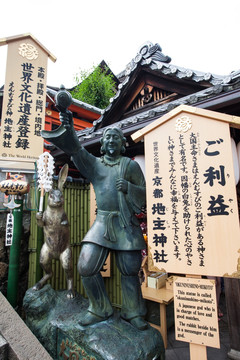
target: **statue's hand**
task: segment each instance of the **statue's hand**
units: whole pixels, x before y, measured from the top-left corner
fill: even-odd
[[[128,181],[124,180],[126,179],[120,178],[116,180],[116,187],[118,191],[122,191],[123,193],[127,193],[128,191]]]
[[[73,119],[72,112],[68,110],[65,111],[67,112],[60,112],[60,120],[64,127],[67,128],[68,128],[73,125]]]
[[[38,220],[42,220],[43,216],[43,212],[37,212],[36,215],[36,219]]]

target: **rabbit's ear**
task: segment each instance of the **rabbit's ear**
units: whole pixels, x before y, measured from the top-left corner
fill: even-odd
[[[63,186],[66,181],[68,175],[68,171],[69,167],[68,164],[65,164],[62,168],[59,174],[58,183],[58,188],[61,192],[63,190]]]

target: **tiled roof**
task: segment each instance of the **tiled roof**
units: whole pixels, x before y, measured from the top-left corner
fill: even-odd
[[[206,89],[190,95],[181,98],[146,111],[144,111],[136,115],[129,117],[114,124],[114,126],[120,127],[125,133],[129,128],[134,126],[135,129],[140,128],[146,125],[146,123],[160,117],[171,110],[180,105],[187,105],[191,106],[198,105],[199,103],[225,93],[232,90],[239,89],[240,91],[240,80],[235,86],[224,84],[216,85]],[[80,141],[83,145],[91,140],[101,137],[101,136],[105,128],[100,128],[95,130],[94,126],[92,129],[88,128],[78,132],[78,136]]]
[[[169,64],[170,58],[162,54],[161,47],[157,44],[153,45],[152,43],[148,42],[142,46],[134,59],[129,63],[124,71],[117,76],[122,81],[118,86],[118,90],[114,97],[110,99],[110,103],[102,112],[102,116],[94,122],[95,126],[103,121],[105,116],[112,108],[115,101],[119,98],[130,81],[132,76],[136,69],[140,67],[149,69],[157,75],[161,75],[168,78],[175,78],[179,80],[188,80],[189,82],[198,84],[202,83],[206,86],[210,87],[221,86],[235,82],[240,80],[240,71],[234,72],[226,76],[217,75],[210,73],[206,73],[188,69],[174,65]],[[147,45],[149,50],[144,55],[141,50],[146,48]],[[151,51],[154,47],[155,52]],[[158,60],[162,58],[162,62]],[[206,94],[208,94],[207,90]]]
[[[142,54],[141,49],[146,45],[143,45],[135,58],[129,63],[124,71],[117,76],[123,81],[118,85],[118,90],[115,96],[111,99],[108,107],[104,110],[102,110],[102,115],[97,121],[95,119],[93,128],[78,132],[79,139],[83,144],[100,137],[104,129],[98,126],[104,119],[105,114],[114,106],[114,102],[119,98],[127,85],[130,81],[132,75],[136,69],[140,66],[151,69],[154,73],[158,73],[168,78],[186,79],[192,82],[207,84],[208,87],[203,90],[194,93],[172,101],[144,111],[120,121],[114,125],[121,127],[123,131],[127,131],[128,128],[132,127],[136,128],[145,126],[145,122],[151,121],[161,116],[176,107],[183,104],[193,106],[222,94],[239,89],[240,89],[240,70],[233,72],[226,76],[220,76],[209,73],[205,73],[176,66],[168,63],[170,58],[166,55],[167,62],[164,62],[157,60],[160,52],[164,58],[159,45],[153,45],[150,43],[146,43],[151,47],[156,47],[155,57],[151,54]]]

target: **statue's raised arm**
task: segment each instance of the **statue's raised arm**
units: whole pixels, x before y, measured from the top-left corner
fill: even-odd
[[[57,146],[58,148],[62,150],[67,154],[71,156],[78,151],[81,147],[73,125],[73,118],[72,113],[68,110],[64,111],[66,112],[60,112],[60,118],[61,124],[57,129],[50,131],[43,130],[42,133],[42,137],[46,140]]]
[[[55,107],[59,110],[60,114],[60,118],[61,124],[56,130],[49,131],[43,130],[41,133],[43,138],[48,141],[52,143],[69,155],[72,155],[78,151],[81,147],[74,128],[73,123],[73,118],[72,113],[67,109],[72,103],[73,100],[71,94],[67,91],[63,85],[61,85],[59,90],[55,96]]]
[[[72,98],[70,93],[65,90],[64,86],[61,86],[55,97],[56,106],[60,113],[59,116],[61,124],[57,129],[50,131],[43,130],[41,133],[43,138],[51,143],[63,151],[63,152],[72,157],[72,159],[78,169],[81,173],[83,175],[91,181],[88,175],[92,173],[92,166],[94,166],[95,161],[95,157],[87,152],[81,145],[77,136],[74,126],[72,112],[67,109],[72,104]]]

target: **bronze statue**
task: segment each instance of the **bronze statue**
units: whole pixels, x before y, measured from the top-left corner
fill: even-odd
[[[46,140],[50,141],[70,156],[80,173],[92,183],[95,191],[97,206],[97,214],[95,222],[85,236],[82,242],[82,247],[78,263],[78,270],[81,276],[83,284],[89,299],[89,307],[85,317],[81,321],[81,325],[88,325],[108,319],[114,313],[106,291],[100,272],[110,251],[114,251],[118,267],[121,273],[122,295],[122,304],[121,317],[140,330],[146,329],[148,325],[144,318],[146,311],[142,295],[138,274],[141,264],[141,250],[146,247],[136,214],[141,212],[141,208],[145,205],[145,180],[138,163],[121,155],[125,150],[126,140],[121,130],[116,127],[106,129],[101,140],[101,151],[103,155],[100,159],[92,155],[81,146],[73,127],[72,113],[68,110],[60,114],[61,126],[53,131],[42,131],[42,135]]]
[[[40,264],[45,273],[41,280],[34,285],[33,290],[40,290],[44,285],[52,276],[52,259],[59,259],[66,274],[68,291],[67,296],[69,298],[74,298],[73,279],[72,254],[69,241],[70,240],[69,225],[67,217],[63,207],[64,203],[63,194],[62,192],[63,186],[67,178],[68,170],[68,164],[65,164],[59,174],[58,185],[58,189],[52,189],[49,194],[48,199],[47,207],[44,213],[38,212],[36,216],[38,226],[43,227],[45,241],[42,247],[40,255]]]

